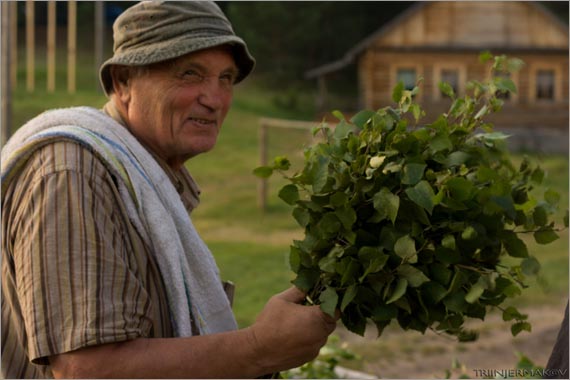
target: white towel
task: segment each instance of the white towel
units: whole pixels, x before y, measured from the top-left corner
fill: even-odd
[[[67,138],[89,147],[99,155],[119,181],[119,190],[132,223],[151,249],[156,258],[166,289],[173,328],[176,336],[192,336],[191,316],[202,335],[237,329],[237,325],[228,300],[224,292],[217,265],[211,253],[198,234],[175,188],[167,176],[150,154],[129,131],[103,112],[89,107],[76,107],[45,112],[30,121],[16,132],[3,149],[1,157],[2,192],[19,169],[36,149],[56,139]]]

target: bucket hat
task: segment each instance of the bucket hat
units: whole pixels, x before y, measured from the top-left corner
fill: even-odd
[[[129,8],[120,15],[113,24],[114,54],[110,59],[103,63],[100,69],[100,80],[107,97],[111,93],[112,85],[110,70],[111,65],[143,66],[180,57],[192,52],[223,45],[229,45],[239,72],[236,83],[241,81],[254,70],[255,60],[249,52],[246,43],[235,34],[229,21],[218,6],[212,1],[143,1]]]

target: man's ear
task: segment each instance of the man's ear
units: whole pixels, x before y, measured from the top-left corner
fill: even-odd
[[[114,93],[116,94],[121,102],[127,103],[130,101],[131,81],[131,71],[128,66],[112,65],[110,68],[110,75],[112,79],[112,84]]]

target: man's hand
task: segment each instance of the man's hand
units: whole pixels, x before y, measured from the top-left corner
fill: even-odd
[[[248,329],[250,336],[250,341],[254,348],[255,359],[261,367],[267,369],[267,373],[297,367],[315,358],[318,354],[320,349],[326,342],[328,336],[335,330],[337,318],[333,318],[322,312],[319,306],[306,306],[299,304],[305,299],[305,294],[297,288],[293,287],[272,297],[257,318],[256,322]]]

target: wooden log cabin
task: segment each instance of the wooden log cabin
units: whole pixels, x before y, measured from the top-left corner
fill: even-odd
[[[538,2],[468,1],[451,2],[423,2],[415,4],[348,51],[342,59],[311,70],[306,73],[307,78],[318,78],[321,99],[319,103],[323,106],[326,89],[325,79],[339,70],[356,65],[359,98],[357,108],[375,109],[392,104],[391,92],[397,81],[403,81],[406,87],[412,88],[419,77],[423,78],[419,100],[427,115],[427,119],[448,109],[450,100],[442,95],[437,82],[446,81],[461,95],[468,80],[483,79],[490,74],[489,66],[479,62],[478,57],[480,52],[487,50],[496,55],[501,54],[519,58],[525,62],[525,66],[511,77],[519,91],[508,98],[502,111],[490,119],[498,128],[518,130],[520,136],[525,135],[532,140],[538,135],[553,135],[555,140],[564,139],[563,146],[554,150],[568,151],[569,105],[569,39],[568,26]]]

